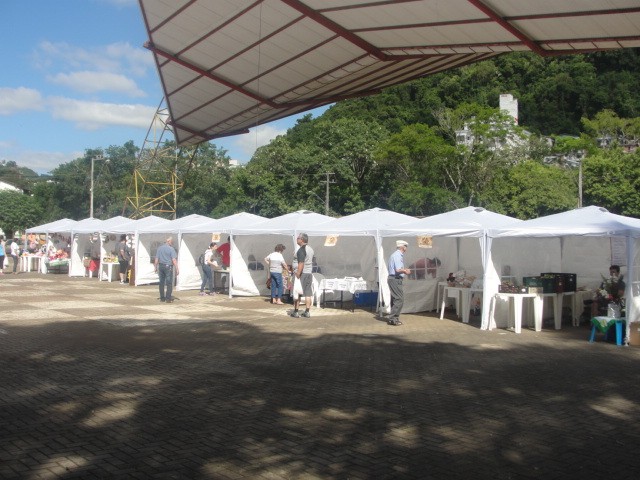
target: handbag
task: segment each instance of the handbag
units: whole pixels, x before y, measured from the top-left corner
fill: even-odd
[[[271,277],[268,277],[266,281],[266,286],[269,290],[271,287],[271,281],[272,281]]]

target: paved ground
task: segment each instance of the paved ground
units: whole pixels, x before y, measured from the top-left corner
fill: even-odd
[[[285,314],[288,307],[271,306],[266,300],[198,296],[196,292],[180,292],[174,304],[159,303],[156,287],[134,287],[60,275],[21,274],[0,276],[0,479],[445,479],[490,478],[499,479],[636,478],[640,461],[640,347],[621,347],[602,341],[589,345],[587,327],[564,326],[561,331],[480,331],[477,319],[467,326],[451,317],[442,321],[431,315],[404,315],[402,327],[390,327],[367,311],[314,310],[312,319],[292,319]]]

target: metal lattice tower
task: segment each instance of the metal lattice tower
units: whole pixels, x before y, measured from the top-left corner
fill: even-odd
[[[169,122],[169,111],[163,98],[158,107],[148,131],[142,148],[139,153],[128,195],[125,201],[122,215],[132,218],[141,218],[151,214],[158,216],[172,219],[176,219],[177,203],[177,193],[184,186],[178,175],[179,164],[187,160],[190,165],[197,151],[194,146],[186,149],[176,147],[172,141],[173,131]]]

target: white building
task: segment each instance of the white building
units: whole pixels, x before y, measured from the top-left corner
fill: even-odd
[[[0,190],[2,190],[15,191],[20,193],[24,193],[22,190],[8,183],[1,181],[0,182]]]

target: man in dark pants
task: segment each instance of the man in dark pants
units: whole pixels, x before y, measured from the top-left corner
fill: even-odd
[[[159,280],[160,302],[172,303],[173,301],[172,293],[174,280],[174,268],[176,277],[179,273],[176,250],[172,247],[172,238],[168,237],[165,244],[158,248],[155,260],[155,270],[158,274]],[[166,286],[166,293],[165,290],[165,284]]]
[[[388,263],[388,285],[390,290],[391,300],[391,308],[387,323],[395,326],[402,325],[399,318],[403,305],[403,280],[404,276],[410,274],[411,270],[404,267],[404,253],[407,249],[408,243],[403,240],[398,240],[396,243],[397,250],[390,256]]]

